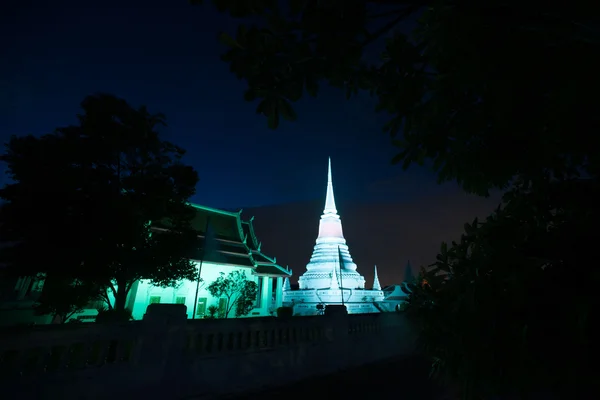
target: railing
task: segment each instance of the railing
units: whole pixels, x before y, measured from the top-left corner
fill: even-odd
[[[310,342],[315,343],[326,340],[328,321],[321,317],[306,317],[292,318],[285,320],[269,317],[252,319],[236,320],[192,321],[188,322],[186,332],[186,349],[201,355],[211,355],[223,353],[260,351],[261,350]]]
[[[49,374],[71,370],[78,370],[103,366],[109,364],[131,362],[134,358],[136,348],[143,329],[142,321],[118,325],[86,324],[75,324],[40,326],[3,330],[0,334],[0,381],[5,380],[36,378],[41,374]]]
[[[184,305],[157,305],[153,314],[150,307],[144,320],[121,324],[73,324],[0,330],[0,383],[12,387],[13,393],[22,400],[51,398],[72,399],[95,399],[110,396],[112,400],[143,395],[151,399],[167,395],[173,399],[202,393],[223,394],[252,389],[265,385],[276,385],[395,355],[412,351],[412,338],[403,317],[398,314],[377,314],[276,318],[272,317],[222,320],[186,320]]]

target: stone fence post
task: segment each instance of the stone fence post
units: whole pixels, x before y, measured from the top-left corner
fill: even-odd
[[[327,371],[332,372],[343,368],[346,363],[349,356],[348,351],[348,339],[349,317],[347,309],[345,305],[327,305],[325,308],[324,317],[327,321],[326,335],[327,339],[331,343],[327,345],[329,355],[326,360],[321,361],[324,368],[323,372]]]
[[[348,335],[348,312],[345,305],[326,305],[324,312],[324,316],[328,321],[328,327],[326,333],[327,339],[330,341],[340,341],[345,339]]]
[[[138,350],[137,365],[136,371],[143,376],[138,376],[138,382],[147,390],[151,393],[153,398],[160,392],[164,392],[170,396],[176,395],[178,372],[181,371],[183,351],[186,342],[187,308],[184,304],[150,304],[147,309],[142,321],[143,329]]]

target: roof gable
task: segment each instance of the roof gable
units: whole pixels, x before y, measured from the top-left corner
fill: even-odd
[[[198,232],[198,236],[201,241],[200,252],[195,258],[217,263],[224,263],[245,266],[252,268],[255,274],[260,274],[286,276],[291,276],[291,272],[277,264],[275,258],[264,255],[260,249],[261,245],[255,234],[252,222],[253,218],[247,221],[241,221],[241,210],[237,212],[226,211],[190,203],[196,212],[191,224],[194,229]],[[208,223],[213,230],[216,241],[216,251],[209,251],[210,254],[203,254]]]
[[[214,230],[217,238],[240,243],[244,242],[245,238],[241,223],[240,212],[230,212],[193,204],[189,204],[197,211],[195,216],[192,221],[192,227],[203,234],[206,230],[207,222],[210,222],[210,224]]]
[[[258,240],[255,233],[253,226],[253,221],[254,217],[252,217],[247,221],[242,221],[242,227],[244,235],[247,239],[247,243],[248,247],[252,250],[260,250],[261,244]]]

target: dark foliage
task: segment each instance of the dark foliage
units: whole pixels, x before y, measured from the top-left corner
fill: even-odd
[[[112,309],[104,309],[99,311],[96,317],[95,322],[100,323],[120,323],[127,322],[133,320],[131,311],[126,309],[122,310]]]
[[[197,237],[190,224],[194,212],[186,202],[193,193],[198,179],[195,171],[181,162],[184,150],[159,138],[158,128],[165,123],[162,115],[152,115],[143,107],[135,109],[119,98],[103,94],[86,97],[82,103],[83,112],[78,125],[59,128],[53,133],[42,136],[13,136],[7,144],[7,151],[0,159],[6,163],[13,182],[0,190],[0,196],[5,202],[0,211],[0,241],[11,243],[0,252],[1,261],[7,264],[14,275],[29,275],[44,274],[67,285],[75,280],[93,288],[108,300],[107,292],[114,294],[115,304],[108,305],[123,311],[128,293],[135,281],[145,279],[162,286],[171,286],[181,279],[194,279],[195,267],[187,258],[197,250]],[[170,228],[156,231],[155,227]]]
[[[222,32],[220,39],[228,48],[222,57],[236,76],[247,82],[246,100],[258,102],[257,113],[267,116],[269,127],[276,128],[280,118],[296,120],[292,104],[306,93],[314,97],[324,82],[346,91],[349,98],[361,91],[369,92],[378,98],[377,110],[391,115],[386,130],[401,151],[393,160],[406,166],[430,160],[441,181],[456,180],[468,191],[486,195],[492,187],[506,188],[517,174],[532,181],[547,173],[557,176],[572,175],[577,168],[598,172],[598,135],[587,134],[600,129],[600,118],[596,112],[598,100],[594,94],[600,89],[600,80],[593,78],[600,66],[598,7],[591,2],[578,2],[566,8],[560,3],[504,1],[478,2],[469,1],[373,0],[301,0],[277,1],[213,0],[219,9],[236,17],[252,17],[258,24],[240,24],[234,37]],[[366,57],[368,46],[385,39],[385,49],[377,60]],[[409,34],[401,34],[404,21],[414,21],[418,18],[417,27]]]

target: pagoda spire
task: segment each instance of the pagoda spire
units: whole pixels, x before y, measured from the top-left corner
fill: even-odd
[[[335,201],[333,189],[332,178],[331,160],[332,159],[328,158],[328,180],[327,185],[326,200],[323,215],[337,215],[337,211]]]
[[[364,289],[365,285],[364,277],[356,272],[357,266],[350,254],[349,249],[343,234],[342,222],[336,208],[333,190],[331,162],[329,157],[328,162],[328,177],[325,206],[319,221],[319,227],[318,234],[311,258],[306,267],[306,272],[298,279],[300,289],[322,289],[329,288],[331,283],[331,270],[336,267],[335,273],[339,279],[338,283],[330,286]],[[343,276],[340,271],[340,266]]]
[[[337,267],[334,263],[331,278],[330,289],[336,290],[340,288],[337,275]]]
[[[282,291],[287,291],[291,290],[291,285],[288,277],[287,276],[284,280],[283,285]]]
[[[381,286],[378,277],[377,268],[375,264],[374,271],[374,275],[373,290],[381,290]]]

